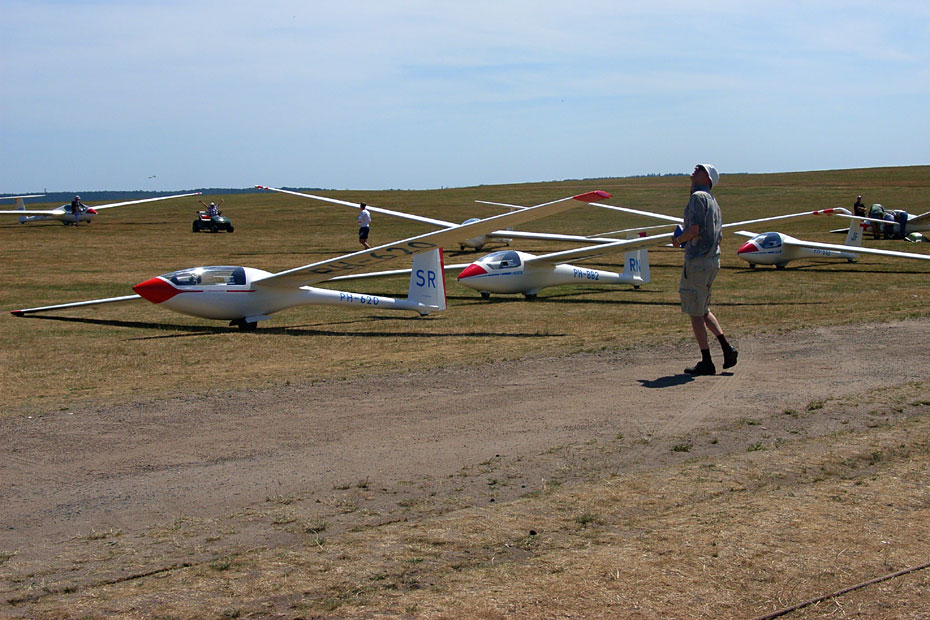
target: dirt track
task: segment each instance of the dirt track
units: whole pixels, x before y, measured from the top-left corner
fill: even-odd
[[[258,547],[295,545],[296,536],[282,515],[285,511],[328,521],[328,532],[509,500],[557,479],[561,482],[650,467],[681,457],[670,447],[709,431],[730,428],[739,420],[768,418],[788,408],[804,410],[809,404],[927,379],[930,362],[930,333],[924,320],[875,325],[851,325],[737,339],[741,363],[730,373],[693,380],[679,372],[693,357],[693,346],[531,360],[346,381],[71,409],[0,421],[0,552],[13,555],[0,566],[0,614],[18,612],[45,592],[60,592]],[[837,420],[783,416],[784,423],[811,434],[826,433]],[[745,450],[747,434],[721,432],[714,451]],[[623,451],[606,453],[597,447],[623,443]],[[765,432],[774,436],[782,430],[769,423]]]

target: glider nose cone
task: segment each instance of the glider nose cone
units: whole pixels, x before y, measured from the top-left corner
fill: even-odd
[[[140,283],[133,287],[134,292],[143,298],[155,304],[163,303],[180,292],[170,284],[161,278],[155,277]]]
[[[482,275],[487,273],[487,271],[477,263],[473,263],[467,267],[458,275],[457,279],[460,280],[465,279],[470,277]]]
[[[739,255],[758,251],[759,248],[751,241],[747,241],[738,249],[737,254]]]

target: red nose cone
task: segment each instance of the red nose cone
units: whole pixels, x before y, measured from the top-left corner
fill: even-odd
[[[460,280],[471,277],[486,274],[488,271],[476,263],[473,263],[467,267],[458,275],[457,279]]]
[[[155,304],[161,303],[177,295],[180,291],[164,280],[157,277],[145,281],[138,284],[133,287],[134,291],[143,298]]]
[[[758,251],[758,247],[749,240],[738,249],[737,253],[740,254],[754,252]]]

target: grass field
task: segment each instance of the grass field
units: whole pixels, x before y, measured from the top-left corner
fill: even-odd
[[[653,282],[636,292],[627,286],[576,286],[545,289],[535,303],[516,296],[499,296],[486,301],[448,277],[449,311],[422,320],[408,313],[309,306],[280,312],[253,334],[243,334],[221,322],[200,320],[168,312],[142,301],[18,319],[4,312],[0,321],[0,355],[7,370],[0,380],[5,399],[4,416],[65,406],[76,401],[119,401],[138,396],[233,385],[260,386],[455,364],[468,364],[499,358],[624,347],[692,337],[677,307],[681,253],[666,247],[650,252]],[[0,307],[11,309],[129,294],[134,283],[180,268],[214,264],[243,265],[278,271],[358,249],[354,210],[266,192],[227,196],[223,209],[236,226],[235,234],[192,234],[189,227],[198,203],[188,199],[104,211],[92,224],[75,228],[53,223],[18,224],[12,216],[0,224],[7,279],[0,292]],[[930,264],[865,256],[859,263],[802,261],[783,271],[751,269],[734,254],[743,239],[730,235],[724,239],[722,269],[714,290],[714,307],[730,336],[810,325],[927,316]],[[860,192],[866,201],[920,213],[930,209],[930,166],[762,175],[725,175],[716,192],[727,222],[802,210],[851,205]],[[325,195],[456,221],[499,212],[474,200],[534,204],[596,188],[613,193],[609,203],[678,216],[687,200],[687,177],[584,180],[420,191],[328,191]],[[588,206],[522,227],[527,230],[587,234],[655,222]],[[843,220],[814,218],[784,223],[777,229],[796,236],[840,243],[843,237],[825,232],[844,224]],[[375,245],[428,231],[422,225],[375,215],[372,240]],[[405,278],[353,284],[353,290],[404,296]],[[564,244],[529,242],[514,246],[532,252],[566,249]],[[867,245],[921,251],[926,248],[899,242],[866,240]],[[447,247],[446,261],[465,262],[474,254]],[[622,257],[613,257],[595,265],[620,270]],[[408,267],[399,260],[388,268]]]
[[[341,530],[315,518],[313,499],[274,495],[223,520],[192,517],[140,531],[110,529],[77,534],[69,543],[87,554],[71,568],[76,580],[88,574],[108,575],[108,562],[122,560],[148,569],[165,564],[147,555],[166,548],[200,559],[235,536],[235,527],[264,522],[302,537],[301,546],[260,547],[170,566],[126,579],[90,578],[91,588],[14,574],[15,552],[0,548],[0,575],[15,594],[0,615],[35,618],[427,617],[432,618],[745,618],[907,566],[924,555],[930,530],[927,472],[930,468],[930,385],[926,382],[809,405],[807,410],[773,411],[738,428],[717,428],[670,449],[680,458],[635,471],[579,472],[573,484],[552,484],[495,507],[409,505],[409,520]],[[632,348],[693,339],[677,303],[681,252],[663,247],[650,253],[653,281],[642,287],[577,286],[545,289],[536,302],[501,295],[486,301],[448,278],[449,311],[425,318],[385,311],[306,307],[281,312],[253,333],[164,311],[143,301],[20,319],[3,312],[0,324],[2,418],[169,395],[238,390],[510,359]],[[223,209],[236,226],[235,234],[191,234],[196,201],[108,210],[87,227],[0,222],[7,278],[0,290],[0,308],[10,309],[128,294],[132,285],[155,275],[195,265],[243,265],[278,271],[358,249],[354,211],[273,193],[227,196]],[[734,254],[743,239],[726,236],[713,307],[734,343],[751,334],[780,333],[804,327],[928,317],[930,264],[865,256],[857,263],[800,260],[785,270],[750,268]],[[930,209],[930,166],[764,175],[725,175],[716,193],[727,221],[836,206],[850,207],[856,196],[919,214]],[[687,199],[687,177],[590,180],[435,190],[317,193],[455,221],[497,213],[476,199],[533,204],[598,188],[614,193],[610,203],[679,216]],[[925,571],[913,579],[894,581],[792,614],[791,618],[924,618],[930,598],[930,578]],[[650,222],[592,207],[582,207],[522,228],[582,235]],[[581,470],[588,457],[609,459],[637,448],[638,439],[618,437],[608,443],[561,446],[566,463]],[[826,232],[844,221],[816,219],[787,222],[777,229],[799,237],[839,243],[843,237]],[[373,244],[426,232],[426,227],[374,215]],[[332,489],[349,511],[359,508],[349,500],[369,493],[367,478]],[[405,295],[404,277],[352,286],[366,292]],[[490,461],[461,476],[500,485],[506,472]],[[930,246],[867,239],[865,245],[930,253]],[[815,417],[836,422],[829,432],[805,434],[803,423]],[[553,243],[522,243],[514,247],[538,253],[567,247]],[[718,452],[725,434],[738,437],[739,452]],[[463,262],[474,254],[449,247],[445,260]],[[777,424],[787,441],[763,450]],[[867,423],[844,428],[854,408]],[[620,270],[620,258],[593,264]]]

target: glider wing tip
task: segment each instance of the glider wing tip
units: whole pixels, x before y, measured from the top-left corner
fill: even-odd
[[[571,198],[583,202],[594,202],[610,198],[611,194],[605,191],[599,190],[595,190],[589,192],[574,196]]]
[[[17,316],[24,316],[25,313],[24,310],[13,310],[11,311],[10,311],[12,315]]]

